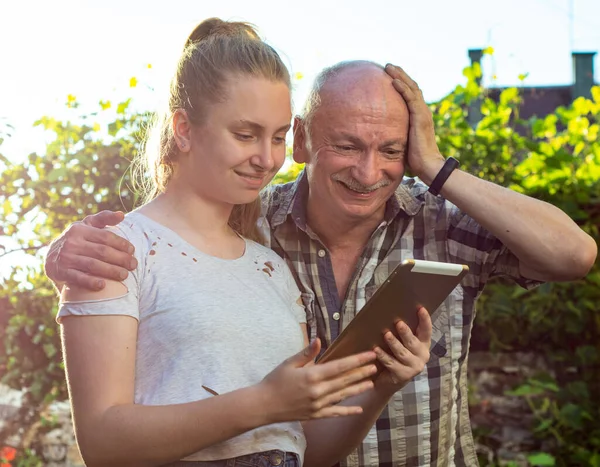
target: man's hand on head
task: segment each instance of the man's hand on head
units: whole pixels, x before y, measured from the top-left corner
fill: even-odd
[[[134,248],[132,244],[123,238],[107,230],[103,230],[106,226],[119,224],[124,218],[123,212],[103,211],[94,215],[86,217],[83,221],[71,224],[51,245],[45,261],[45,271],[48,277],[56,284],[65,283],[91,290],[102,290],[105,285],[104,279],[122,281],[127,277],[128,271],[137,268],[137,262],[133,256]]]
[[[384,69],[393,79],[393,86],[400,93],[407,105],[409,112],[409,129],[407,159],[407,165],[411,172],[429,185],[435,177],[444,163],[444,158],[440,153],[436,140],[432,113],[425,101],[422,92],[416,82],[409,77],[400,67],[388,63]]]

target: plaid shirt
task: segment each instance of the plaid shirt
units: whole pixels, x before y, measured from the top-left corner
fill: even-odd
[[[387,203],[384,219],[372,235],[359,261],[343,302],[339,300],[328,250],[306,223],[307,181],[304,171],[295,182],[274,187],[267,199],[263,228],[270,231],[268,245],[286,260],[292,271],[302,294],[311,339],[319,335],[326,348],[364,305],[368,299],[399,263],[408,258],[467,264],[471,271],[432,316],[433,326],[431,357],[424,371],[393,396],[386,408],[359,448],[339,464],[343,467],[366,466],[478,466],[469,418],[467,391],[467,361],[471,329],[475,315],[475,302],[488,280],[496,275],[509,275],[526,288],[535,284],[520,276],[517,259],[501,242],[449,202],[427,192],[428,187],[418,180],[405,178],[392,198]]]

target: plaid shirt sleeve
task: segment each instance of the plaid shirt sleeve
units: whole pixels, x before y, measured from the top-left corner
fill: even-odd
[[[450,216],[448,232],[448,245],[450,254],[459,262],[465,262],[470,265],[471,270],[478,278],[478,291],[482,291],[488,281],[494,277],[505,276],[509,277],[522,287],[528,289],[538,286],[542,282],[524,277],[520,272],[518,258],[496,237],[468,215],[452,205],[450,212]]]

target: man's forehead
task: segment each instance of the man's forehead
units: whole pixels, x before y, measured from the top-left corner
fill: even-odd
[[[341,70],[334,76],[329,78],[320,91],[320,107],[361,107],[366,110],[384,107],[389,111],[396,110],[402,113],[406,106],[402,98],[394,88],[392,84],[392,78],[382,69],[373,64],[362,64]]]

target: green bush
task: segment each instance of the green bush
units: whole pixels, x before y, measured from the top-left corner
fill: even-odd
[[[542,440],[552,440],[555,450],[551,453],[556,465],[572,466],[579,465],[600,466],[600,269],[597,261],[589,275],[578,282],[545,284],[529,292],[503,280],[490,282],[479,301],[472,345],[496,351],[513,352],[520,351],[535,352],[545,356],[551,372],[540,374],[511,393],[526,398],[537,422],[532,431]],[[598,242],[600,221],[600,86],[592,89],[593,100],[577,98],[569,108],[560,107],[551,115],[524,121],[519,118],[520,93],[517,88],[505,89],[497,103],[493,101],[475,84],[481,70],[476,66],[465,70],[468,86],[458,88],[446,98],[432,106],[440,150],[443,154],[458,157],[466,170],[494,182],[560,207]],[[481,111],[482,118],[474,128],[468,121],[468,108],[475,104]]]

